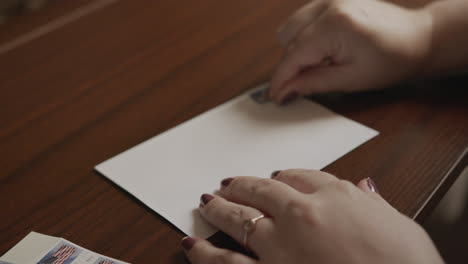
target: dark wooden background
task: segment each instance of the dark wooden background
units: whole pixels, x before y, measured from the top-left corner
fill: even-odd
[[[179,242],[183,235],[162,218],[93,170],[95,165],[127,149],[233,97],[257,84],[267,81],[281,53],[276,37],[276,30],[289,14],[306,2],[301,0],[284,1],[280,0],[132,1],[121,0],[0,54],[0,231],[0,254],[4,253],[32,230],[66,239],[97,252],[132,263],[185,263],[179,248]],[[468,129],[467,78],[460,76],[431,81],[409,83],[383,91],[351,95],[337,95],[321,96],[316,99],[337,112],[380,131],[379,136],[329,166],[325,170],[354,182],[370,176],[375,179],[383,196],[400,211],[422,223],[467,163]],[[0,47],[93,1],[78,0],[74,1],[53,1],[46,8],[34,13],[13,18],[0,28]],[[222,236],[217,243],[228,244]]]

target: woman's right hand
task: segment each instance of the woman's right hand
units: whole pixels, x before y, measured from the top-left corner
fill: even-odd
[[[271,80],[270,97],[280,104],[294,96],[337,91],[350,92],[384,87],[407,78],[419,72],[429,56],[432,42],[432,17],[425,8],[406,8],[386,1],[368,0],[313,0],[295,13],[289,19],[279,32],[280,40],[284,47],[285,51],[284,57],[277,67]]]

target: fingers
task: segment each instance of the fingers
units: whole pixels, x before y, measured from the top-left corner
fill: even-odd
[[[200,209],[199,208],[201,214],[207,221],[233,238],[242,245],[244,236],[244,225],[245,221],[262,215],[262,212],[254,208],[230,202],[221,197],[217,197],[206,194],[202,195],[202,203]],[[255,231],[250,234],[248,238],[248,246],[255,252],[259,252],[266,246],[265,242],[273,231],[273,223],[271,219],[265,217],[255,223]]]
[[[300,74],[288,82],[278,94],[280,98],[293,91],[301,95],[318,94],[333,91],[337,92],[340,91],[345,91],[351,87],[349,82],[347,82],[348,78],[344,68],[346,66],[338,65],[319,65]]]
[[[192,264],[236,264],[240,263],[245,264],[258,264],[258,261],[244,255],[225,249],[221,249],[214,246],[212,244],[205,240],[197,238],[186,237],[182,240],[181,245],[187,257]]]
[[[315,21],[326,9],[327,5],[327,1],[321,1],[317,2],[311,2],[295,12],[280,29],[278,33],[278,37],[284,48],[290,45],[292,41],[296,38],[303,29]]]
[[[287,93],[293,90],[287,89],[287,83],[298,75],[303,69],[308,68],[319,65],[322,60],[324,56],[324,52],[320,51],[320,49],[312,47],[306,47],[302,44],[303,45],[291,49],[290,53],[286,55],[283,59],[278,65],[273,75],[271,80],[271,84],[269,92],[270,97],[277,103],[281,103]]]
[[[290,199],[293,199],[301,194],[291,187],[278,181],[254,177],[237,177],[227,179],[222,182],[222,187],[219,194],[230,201],[256,208],[268,215],[274,218],[285,210]]]
[[[314,26],[304,29],[297,41],[289,46],[287,52],[282,60],[278,65],[272,77],[269,96],[277,103],[281,103],[287,95],[295,91],[301,94],[306,94],[306,86],[322,79],[332,81],[336,79],[336,74],[332,74],[335,67],[330,67],[331,63],[338,55],[339,51],[339,45],[335,43],[330,43],[331,36],[332,32],[326,32]],[[329,69],[321,73],[317,71],[323,69]],[[326,73],[329,75],[324,79],[322,75]],[[294,86],[299,86],[304,87],[299,90]],[[307,76],[307,80],[301,77]],[[309,79],[314,76],[314,80]],[[301,81],[293,81],[297,79]],[[314,75],[311,73],[318,73]]]
[[[309,24],[310,18],[307,13],[310,9],[308,5],[307,5],[302,8],[298,10],[288,19],[286,23],[281,26],[279,30],[278,35],[279,40],[283,47],[287,47],[290,43],[298,34],[300,32]]]
[[[317,191],[320,187],[325,185],[333,181],[339,180],[335,176],[328,173],[317,170],[295,169],[286,170],[280,171],[272,175],[272,179],[282,182],[292,187],[300,192],[305,193],[312,193]]]

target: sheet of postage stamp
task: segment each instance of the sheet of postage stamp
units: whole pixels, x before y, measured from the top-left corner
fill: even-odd
[[[32,232],[0,258],[0,264],[14,264],[18,263],[31,264],[129,264],[126,262],[120,261],[94,252],[79,246],[69,241],[62,238],[57,238],[34,232]]]

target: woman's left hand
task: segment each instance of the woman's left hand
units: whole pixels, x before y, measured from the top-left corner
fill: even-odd
[[[204,194],[201,198],[200,213],[209,222],[242,244],[244,244],[258,256],[258,260],[229,250],[217,248],[204,239],[186,237],[181,243],[192,264],[229,263],[255,264],[266,263],[270,264],[325,263],[329,264],[340,263],[356,264],[369,263],[391,264],[422,263],[443,263],[431,241],[422,228],[413,221],[400,213],[392,207],[375,191],[376,187],[370,179],[362,180],[357,186],[347,181],[341,180],[330,174],[319,171],[294,169],[282,171],[273,175],[273,179],[264,179],[253,177],[244,177],[228,178],[222,182],[219,196]],[[250,220],[262,215],[266,215],[253,224],[254,229],[245,236],[244,224]]]

